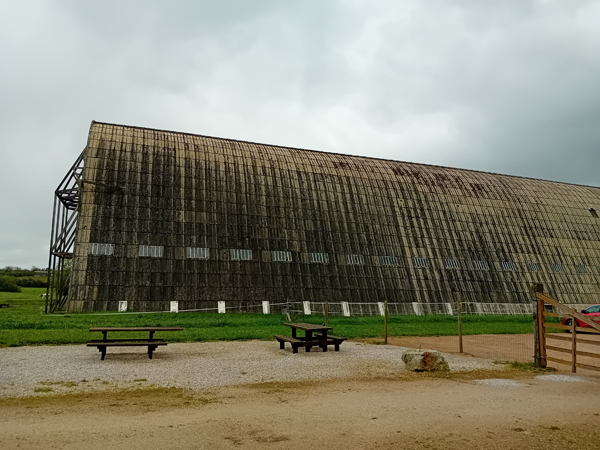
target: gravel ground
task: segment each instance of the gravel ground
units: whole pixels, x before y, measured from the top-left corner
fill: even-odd
[[[568,382],[588,382],[589,380],[583,377],[575,375],[538,375],[536,379],[545,381]]]
[[[155,351],[153,360],[148,359],[144,349],[109,348],[105,361],[101,361],[99,352],[95,349],[80,345],[74,346],[47,346],[8,348],[0,349],[0,397],[25,396],[108,389],[118,387],[124,388],[150,385],[199,389],[228,385],[274,381],[308,380],[354,376],[387,375],[406,370],[400,356],[406,347],[374,345],[346,341],[338,352],[313,349],[309,354],[301,350],[295,355],[288,346],[283,351],[275,341],[247,341],[243,342],[221,342],[170,344]],[[451,371],[502,368],[491,360],[445,354]]]

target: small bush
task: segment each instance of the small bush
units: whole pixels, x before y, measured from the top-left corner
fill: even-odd
[[[0,292],[21,292],[21,288],[18,286],[15,278],[10,276],[0,276]]]
[[[52,392],[53,390],[53,388],[49,387],[35,387],[34,390],[34,392],[38,393],[39,392]]]

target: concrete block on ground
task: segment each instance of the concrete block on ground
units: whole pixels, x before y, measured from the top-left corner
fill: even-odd
[[[342,311],[342,315],[346,317],[350,317],[350,311],[349,307],[348,302],[341,302]]]
[[[422,304],[421,304],[417,302],[413,302],[412,304],[415,314],[416,315],[420,316],[423,315],[423,311]]]
[[[305,315],[311,315],[311,311],[310,302],[308,301],[303,301],[303,310]]]
[[[417,371],[426,371],[430,372],[439,371],[449,371],[449,367],[443,355],[439,351],[433,350],[407,350],[403,352],[402,359],[406,366],[406,370]]]

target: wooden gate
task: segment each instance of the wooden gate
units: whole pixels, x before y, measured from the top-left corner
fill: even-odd
[[[540,367],[546,367],[547,361],[571,366],[571,370],[574,374],[577,368],[600,371],[600,365],[591,364],[600,358],[600,325],[588,317],[574,310],[543,294],[541,285],[537,285],[536,290],[536,305],[534,305],[535,339],[535,357],[536,365]],[[570,325],[557,323],[548,323],[546,319],[560,317],[570,319]],[[564,330],[571,335],[559,332],[549,333],[547,329]],[[578,326],[583,322],[590,327]],[[581,333],[585,333],[585,337],[581,337]],[[548,351],[552,356],[547,355]]]

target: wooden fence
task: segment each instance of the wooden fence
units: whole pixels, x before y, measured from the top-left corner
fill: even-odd
[[[600,366],[592,363],[600,359],[600,324],[595,322],[591,318],[576,311],[543,294],[543,289],[541,285],[537,285],[535,289],[534,321],[535,325],[535,362],[537,367],[546,367],[548,361],[560,364],[570,365],[572,373],[576,373],[577,368],[600,371]],[[570,319],[570,325],[558,323],[547,322],[546,318],[559,318],[565,317]],[[563,330],[571,335],[559,332],[549,332],[548,329]],[[581,327],[582,323],[586,324],[590,327]],[[585,337],[581,337],[581,333],[585,333]]]

